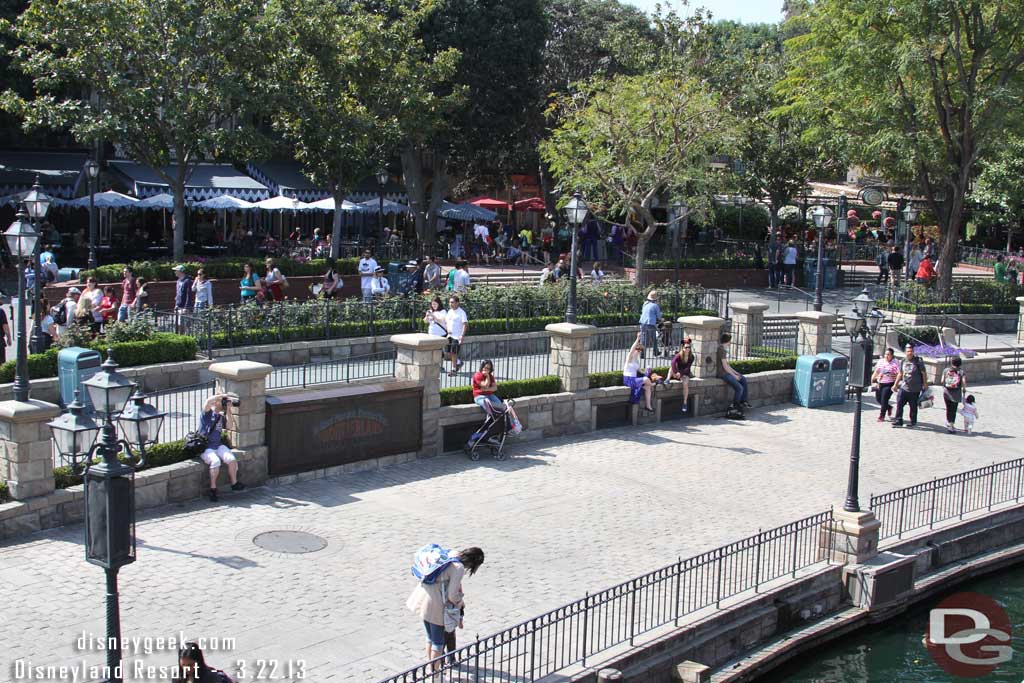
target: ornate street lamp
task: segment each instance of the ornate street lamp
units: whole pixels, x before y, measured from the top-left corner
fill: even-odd
[[[570,286],[566,312],[566,321],[570,323],[576,323],[577,256],[576,258],[578,232],[589,211],[587,204],[583,201],[578,190],[565,206],[567,220],[572,226],[570,266],[571,270]]]
[[[874,307],[875,302],[866,288],[853,301],[853,311],[844,317],[844,326],[851,339],[850,370],[849,384],[854,388],[856,397],[853,432],[846,499],[843,510],[850,512],[860,512],[858,497],[859,475],[860,435],[863,391],[871,385],[873,350],[873,338],[884,318],[883,314]]]
[[[136,391],[118,419],[118,424],[125,439],[129,443],[138,445],[140,454],[143,458],[147,447],[155,444],[166,415],[144,401],[146,396]]]
[[[515,206],[515,204],[518,200],[519,194],[519,186],[514,182],[511,186],[511,207],[510,211],[513,228],[517,231],[518,225],[518,218]]]
[[[41,324],[42,315],[41,306],[41,265],[39,256],[42,245],[42,239],[37,239],[33,256],[35,277],[34,298],[34,306],[35,314],[30,346],[33,353],[40,353],[44,352]],[[23,198],[22,203],[39,237],[43,237],[40,230],[39,225],[46,216],[52,202],[52,198],[43,193],[37,176],[34,184],[29,192]]]
[[[135,468],[118,459],[122,450],[130,461],[135,457],[133,446],[140,448],[139,468],[145,466],[144,441],[153,437],[163,418],[162,414],[147,408],[126,410],[126,404],[137,385],[119,373],[111,352],[108,348],[107,359],[101,366],[101,371],[83,383],[100,420],[99,424],[84,414],[78,398],[69,406],[70,412],[48,424],[61,456],[79,466],[84,465],[85,523],[86,561],[104,568],[106,575],[108,681],[120,683],[121,639],[117,575],[120,568],[136,560],[134,481]],[[139,437],[134,443],[118,438],[115,418],[126,434]],[[98,430],[102,432],[98,440],[87,446]]]
[[[97,233],[97,224],[94,200],[96,191],[96,182],[99,176],[100,166],[95,160],[90,159],[86,164],[86,169],[89,186],[89,195],[90,199],[89,210],[89,238],[87,268],[91,273],[98,266],[96,253]]]
[[[18,311],[16,331],[16,366],[13,387],[13,396],[16,401],[24,402],[29,399],[30,389],[27,366],[26,330],[25,319],[26,312],[25,303],[25,261],[28,256],[35,253],[39,235],[29,221],[25,211],[19,211],[15,220],[5,232],[4,237],[8,249],[12,257],[16,260],[18,277]],[[37,272],[36,278],[38,283],[39,276]]]
[[[389,177],[387,170],[382,168],[377,172],[376,177],[378,182],[379,196],[378,219],[378,228],[381,235],[383,237],[384,221],[383,217],[384,213],[384,189]]]
[[[834,215],[831,209],[820,204],[813,210],[812,215],[817,231],[817,251],[816,266],[814,310],[818,312],[822,311],[823,306],[824,269],[823,265],[824,257],[824,248],[825,230],[831,225]]]

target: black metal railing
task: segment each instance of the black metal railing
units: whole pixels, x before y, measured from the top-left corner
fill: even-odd
[[[756,594],[763,584],[830,561],[820,546],[824,533],[831,534],[833,514],[829,510],[749,537],[705,553],[676,562],[568,604],[471,643],[443,657],[385,679],[382,683],[456,682],[469,672],[476,683],[532,682],[576,664],[586,664],[587,659],[620,643],[632,644],[636,638],[662,626],[677,625],[685,617],[702,610],[719,608],[724,601],[746,594]],[[824,540],[832,547],[831,535]]]
[[[216,383],[212,380],[207,382],[152,392],[146,396],[147,402],[166,414],[158,439],[162,443],[183,440],[186,434],[197,429],[199,419],[206,401],[216,391]]]
[[[1022,495],[1024,468],[1024,458],[990,465],[871,497],[869,507],[881,522],[880,539],[901,538],[906,533],[934,526],[953,519],[960,519],[973,512],[991,510],[994,506],[1020,502]]]
[[[329,383],[345,383],[364,379],[394,377],[395,371],[396,351],[391,351],[355,356],[336,360],[277,367],[267,376],[266,385],[267,390],[275,389],[310,386]]]
[[[472,376],[480,369],[482,362],[489,359],[493,365],[495,378],[499,383],[512,380],[537,379],[551,374],[550,361],[550,338],[546,335],[533,338],[501,339],[482,341],[468,340],[459,348],[458,359],[462,364],[454,372],[450,360],[446,358],[439,370],[442,388],[471,386]]]
[[[794,318],[764,318],[759,336],[756,329],[747,331],[750,338],[748,345],[750,357],[773,357],[797,355],[799,331],[799,322]],[[737,334],[734,332],[732,344],[737,344]]]

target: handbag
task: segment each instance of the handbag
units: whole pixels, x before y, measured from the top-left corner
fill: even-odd
[[[184,452],[191,457],[197,456],[207,449],[208,443],[208,439],[206,435],[198,431],[194,431],[186,434],[183,448]]]
[[[447,595],[447,580],[441,583],[441,593],[444,606],[443,611],[444,627],[446,632],[454,632],[461,622],[462,616],[460,607],[449,602]]]
[[[919,400],[918,404],[919,408],[925,409],[933,407],[934,403],[934,396],[931,388],[927,388],[922,394]]]

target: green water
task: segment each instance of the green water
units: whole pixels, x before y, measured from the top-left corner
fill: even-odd
[[[938,604],[946,595],[941,595],[927,600],[904,615],[882,624],[870,626],[845,636],[829,645],[822,646],[800,655],[792,661],[757,679],[756,683],[950,683],[958,681],[977,681],[981,683],[1022,683],[1024,679],[1024,565],[984,579],[956,585],[948,594],[963,591],[970,591],[990,596],[1005,609],[1013,626],[1013,658],[988,675],[972,679],[956,678],[942,670],[931,658],[922,641],[927,628],[928,610]]]

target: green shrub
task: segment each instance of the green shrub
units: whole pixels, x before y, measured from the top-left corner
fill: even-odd
[[[63,333],[58,336],[54,343],[55,346],[61,349],[75,347],[88,347],[95,335],[90,327],[76,324],[71,324],[64,329]]]
[[[898,333],[898,347],[903,348],[908,342],[912,342],[916,344],[921,343],[934,346],[940,344],[940,338],[939,329],[934,326],[904,326],[891,328]]]
[[[28,373],[30,379],[37,379],[57,376],[57,356],[59,349],[51,348],[41,354],[29,354],[27,358]],[[8,383],[14,381],[16,361],[11,360],[0,365],[0,383]]]
[[[751,269],[763,267],[763,260],[752,256],[738,255],[723,255],[694,258],[687,258],[685,261],[681,260],[679,264],[681,271],[696,269]],[[649,260],[645,264],[647,269],[672,270],[676,267],[676,262],[670,259]]]
[[[146,449],[146,465],[138,470],[149,469],[168,465],[192,459],[184,450],[184,440],[156,444]],[[77,473],[69,466],[54,467],[53,474],[56,488],[61,489],[81,484],[83,480],[82,475]],[[123,451],[118,458],[123,462],[128,463],[129,459]]]
[[[155,328],[152,319],[144,314],[125,321],[114,321],[107,324],[104,330],[104,337],[107,343],[142,341],[152,338],[155,332]]]
[[[9,488],[7,482],[3,481],[0,481],[0,503],[10,502],[11,498]]]
[[[65,489],[72,486],[82,484],[83,480],[82,475],[75,472],[71,466],[60,466],[53,469],[54,482],[56,489]]]
[[[771,358],[760,358],[737,360],[730,361],[731,367],[742,374],[749,375],[770,371],[781,370],[794,369],[796,365],[797,356],[791,354],[790,356]]]
[[[198,261],[188,261],[181,263],[190,277],[194,277],[197,270],[202,267],[210,279],[241,277],[243,264],[248,263],[253,265],[258,273],[262,273],[262,258],[255,257],[251,258],[228,257]],[[131,264],[135,276],[144,278],[150,281],[174,281],[176,277],[172,268],[180,262],[168,260],[159,261],[138,261]],[[322,275],[328,268],[328,259],[315,259],[305,262],[299,262],[286,259],[275,259],[276,265],[285,276],[311,276]],[[100,266],[93,271],[82,270],[78,276],[81,281],[90,276],[96,277],[99,283],[119,283],[123,278],[122,271],[126,264],[119,263]],[[353,275],[357,273],[357,259],[338,259],[334,264],[335,271],[342,275]]]
[[[497,393],[500,398],[505,399],[562,392],[561,383],[557,376],[549,375],[543,377],[519,380],[510,380],[499,383]],[[440,392],[441,406],[468,404],[473,403],[472,390],[471,386],[443,388]]]

